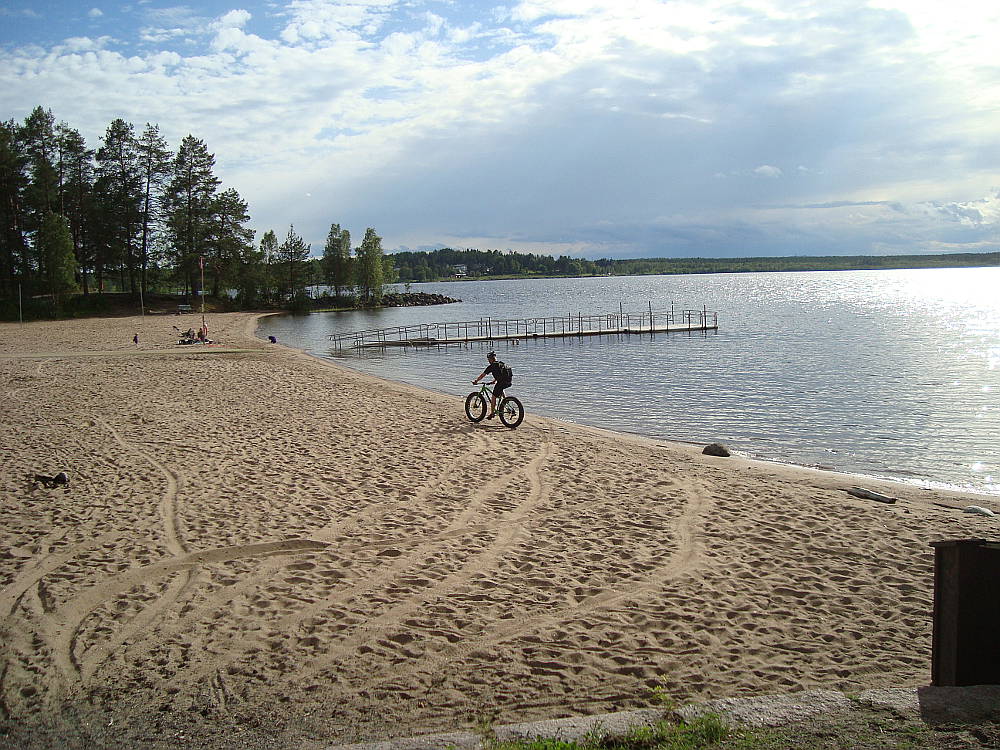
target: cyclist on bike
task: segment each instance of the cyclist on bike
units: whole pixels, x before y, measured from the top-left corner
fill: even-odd
[[[473,385],[478,384],[480,380],[487,376],[493,377],[495,385],[491,395],[490,406],[490,412],[486,419],[493,419],[496,415],[496,402],[503,397],[504,390],[511,385],[510,381],[504,378],[504,371],[502,362],[497,361],[495,353],[491,351],[487,355],[487,359],[489,364],[482,374],[472,381]]]

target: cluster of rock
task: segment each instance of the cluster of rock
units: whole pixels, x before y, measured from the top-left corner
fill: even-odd
[[[460,302],[460,300],[437,294],[432,294],[420,292],[414,293],[392,293],[383,295],[381,302],[383,306],[391,307],[408,306],[422,306],[446,304]]]

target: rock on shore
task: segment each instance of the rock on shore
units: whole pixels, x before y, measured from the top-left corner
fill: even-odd
[[[418,292],[416,293],[395,293],[387,294],[382,297],[382,305],[389,307],[412,306],[424,306],[446,304],[461,302],[461,300],[438,294],[433,294]]]

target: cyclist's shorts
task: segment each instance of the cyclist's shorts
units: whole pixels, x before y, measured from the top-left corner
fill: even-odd
[[[495,396],[498,400],[503,397],[505,389],[510,386],[507,384],[498,383],[494,385],[493,392]]]

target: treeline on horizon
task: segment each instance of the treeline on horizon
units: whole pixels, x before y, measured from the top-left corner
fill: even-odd
[[[922,255],[848,256],[801,256],[722,258],[655,258],[586,260],[561,256],[467,249],[457,250],[447,248],[431,251],[404,251],[392,255],[400,282],[417,282],[455,278],[461,268],[466,278],[480,278],[540,276],[650,275],[765,272],[914,269],[927,268],[1000,266],[1000,252],[963,253]]]
[[[395,281],[393,264],[385,258],[376,231],[369,227],[360,246],[352,249],[349,232],[332,223],[322,258],[311,263],[311,247],[290,226],[283,242],[269,229],[256,243],[247,203],[234,188],[223,189],[214,171],[215,158],[202,140],[188,134],[173,151],[154,124],[147,123],[139,134],[133,124],[119,118],[110,123],[98,148],[90,148],[79,132],[39,105],[21,122],[0,120],[0,317],[61,317],[100,309],[99,299],[115,292],[141,300],[152,294],[209,295],[233,307],[308,307],[308,286],[324,282],[367,303],[378,303],[385,285]]]

